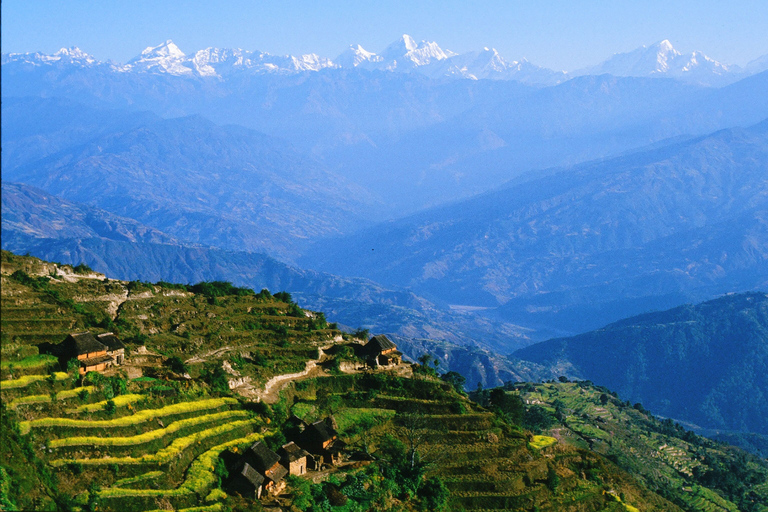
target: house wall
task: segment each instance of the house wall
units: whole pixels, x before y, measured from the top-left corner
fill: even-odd
[[[288,468],[290,475],[301,475],[305,473],[307,468],[307,460],[306,456],[296,460],[290,463]]]
[[[108,356],[109,355],[113,357],[114,364],[119,365],[121,365],[124,361],[124,349],[119,349],[115,351],[111,351],[106,352]]]
[[[103,350],[103,351],[87,353],[78,355],[76,359],[81,360],[89,359],[95,357],[102,356],[107,354],[106,350]]]
[[[81,365],[79,372],[82,375],[90,371],[94,371],[101,372],[105,370],[107,365],[105,364],[107,363],[101,363],[99,364],[90,366],[82,367]]]

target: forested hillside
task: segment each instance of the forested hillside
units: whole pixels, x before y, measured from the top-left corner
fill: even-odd
[[[768,434],[765,420],[768,416],[768,298],[764,292],[729,295],[697,305],[688,305],[661,312],[651,313],[619,321],[598,330],[572,337],[546,341],[515,352],[516,357],[545,365],[564,375],[591,380],[618,392],[623,399],[641,403],[656,414],[690,422],[708,428]]]

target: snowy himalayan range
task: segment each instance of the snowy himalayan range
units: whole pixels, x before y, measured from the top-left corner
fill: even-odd
[[[263,52],[238,49],[209,48],[187,55],[170,40],[160,45],[146,48],[141,54],[124,64],[101,62],[76,47],[61,50],[52,55],[37,53],[12,53],[3,55],[2,64],[24,62],[34,65],[58,63],[91,67],[104,66],[114,72],[162,73],[179,76],[224,78],[240,73],[294,73],[327,69],[359,69],[409,73],[414,72],[433,78],[448,77],[470,79],[512,80],[531,85],[554,85],[575,76],[609,74],[616,76],[673,78],[701,85],[722,86],[768,69],[768,54],[761,56],[743,67],[721,63],[697,51],[686,54],[679,52],[666,40],[628,52],[615,54],[600,64],[571,72],[557,71],[538,66],[524,59],[509,61],[492,48],[460,54],[441,48],[437,43],[424,41],[418,42],[408,35],[404,35],[379,53],[369,52],[359,45],[352,45],[333,60],[313,54],[278,56]]]

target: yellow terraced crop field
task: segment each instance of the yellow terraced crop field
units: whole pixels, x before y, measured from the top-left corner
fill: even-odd
[[[237,410],[217,413],[176,421],[164,428],[157,429],[134,436],[122,437],[112,437],[92,436],[72,437],[53,440],[49,443],[49,448],[56,448],[68,446],[78,446],[82,445],[101,446],[125,446],[136,445],[152,441],[174,433],[184,428],[211,422],[220,421],[236,418],[241,418],[249,416],[246,411]]]
[[[136,425],[159,418],[172,415],[213,409],[227,405],[233,405],[239,403],[233,398],[214,398],[170,405],[159,409],[150,409],[139,411],[133,415],[107,420],[84,420],[65,418],[42,418],[34,420],[19,422],[21,434],[27,434],[32,428],[41,427],[101,428],[110,428]]]

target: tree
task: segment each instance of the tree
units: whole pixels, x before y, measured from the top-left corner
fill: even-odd
[[[553,467],[549,465],[546,484],[550,491],[555,492],[559,485],[560,479],[557,473]]]
[[[454,371],[449,371],[441,376],[441,379],[450,384],[451,384],[458,393],[464,393],[464,386],[466,383],[466,378],[460,374]]]
[[[521,424],[525,414],[525,408],[521,398],[515,393],[508,393],[502,388],[494,388],[490,393],[490,406],[501,416],[511,423]]]
[[[173,372],[182,375],[188,372],[188,368],[186,364],[177,356],[172,356],[167,360],[165,364],[170,367]]]

